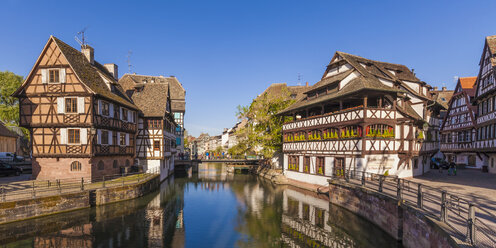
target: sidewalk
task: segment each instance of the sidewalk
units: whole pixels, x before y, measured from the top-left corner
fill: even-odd
[[[457,171],[457,176],[448,176],[447,170],[443,170],[443,173],[439,173],[438,170],[431,171],[421,176],[410,179],[409,180],[426,185],[448,191],[453,194],[459,194],[458,196],[474,202],[489,209],[496,211],[496,174],[483,173],[479,170],[467,169],[462,169]]]

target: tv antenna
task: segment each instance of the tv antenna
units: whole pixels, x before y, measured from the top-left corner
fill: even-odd
[[[75,36],[75,40],[82,46],[85,46],[87,44],[86,41],[85,36],[85,32],[87,28],[86,26],[85,28],[84,28],[76,34],[79,35],[77,36]],[[81,41],[78,37],[80,34],[81,36]]]
[[[130,60],[132,53],[131,49],[130,51],[129,49],[127,56],[128,72],[129,73],[131,73],[132,69],[131,58]]]
[[[301,86],[301,73],[298,73],[297,80],[297,85],[300,86]]]

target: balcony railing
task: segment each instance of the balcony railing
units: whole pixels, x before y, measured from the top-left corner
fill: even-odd
[[[314,116],[290,122],[283,125],[283,130],[288,130],[304,128],[317,126],[324,125],[328,125],[336,123],[349,121],[362,119],[366,118],[373,119],[396,119],[396,111],[391,109],[371,108],[356,107],[322,115]]]
[[[464,151],[468,150],[473,149],[473,143],[471,142],[451,142],[447,143],[443,142],[442,144],[441,142],[440,150],[444,152],[455,151]]]

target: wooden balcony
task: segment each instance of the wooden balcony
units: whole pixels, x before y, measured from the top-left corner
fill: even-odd
[[[473,143],[471,142],[450,142],[448,143],[444,142],[440,144],[440,150],[443,152],[458,152],[469,151],[473,149]]]
[[[347,109],[340,111],[322,115],[309,117],[309,118],[302,119],[287,123],[283,124],[283,130],[286,131],[290,130],[329,125],[345,122],[357,120],[370,119],[386,119],[391,120],[396,119],[396,111],[391,109],[368,108],[359,107],[355,108]]]
[[[97,128],[102,128],[106,129],[115,130],[134,133],[137,129],[137,125],[134,123],[127,122],[117,119],[103,116],[95,115],[95,124]]]

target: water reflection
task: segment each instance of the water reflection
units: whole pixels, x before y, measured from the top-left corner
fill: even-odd
[[[0,226],[0,245],[7,247],[392,247],[397,245],[393,239],[371,224],[343,209],[329,204],[328,198],[291,187],[278,187],[265,180],[249,175],[229,174],[221,164],[211,163],[201,165],[197,174],[174,178],[162,183],[159,190],[142,198],[94,208],[56,215]]]

